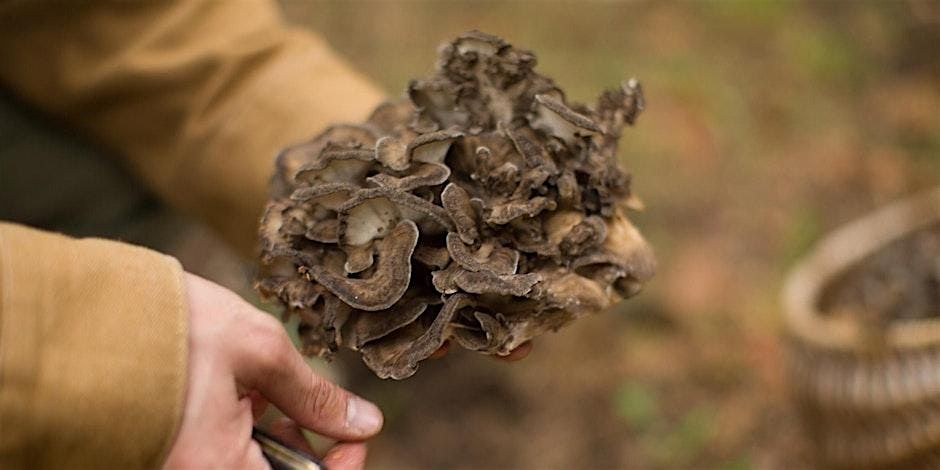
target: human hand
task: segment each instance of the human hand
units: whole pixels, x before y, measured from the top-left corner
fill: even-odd
[[[189,352],[188,383],[181,426],[165,464],[165,468],[232,468],[269,469],[258,444],[250,438],[253,423],[270,401],[288,417],[275,423],[269,431],[282,441],[308,453],[313,454],[301,432],[302,427],[339,441],[324,457],[323,462],[330,470],[363,468],[367,448],[363,440],[374,435],[381,429],[383,418],[379,409],[373,404],[348,392],[313,373],[293,346],[280,322],[250,305],[233,293],[196,275],[186,274],[185,283],[189,313]]]

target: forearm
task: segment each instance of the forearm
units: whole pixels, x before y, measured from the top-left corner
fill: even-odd
[[[142,248],[99,239],[76,240],[11,224],[0,223],[0,429],[0,468],[92,468],[102,466],[128,468],[156,467],[163,461],[179,425],[186,382],[187,326],[181,267],[174,259]]]
[[[245,254],[254,251],[257,220],[264,203],[274,155],[279,148],[314,135],[331,122],[362,120],[383,95],[346,65],[319,39],[308,33],[284,26],[273,2],[221,2],[210,0],[181,0],[161,2],[82,2],[78,3],[10,2],[0,8],[0,80],[26,101],[69,123],[126,157],[137,174],[154,190],[175,206],[204,218]]]

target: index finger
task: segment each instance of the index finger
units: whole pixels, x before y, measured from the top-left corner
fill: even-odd
[[[374,435],[382,428],[383,416],[377,406],[330,382],[312,371],[291,343],[281,324],[271,317],[258,311],[263,316],[256,324],[248,326],[239,342],[235,373],[236,379],[244,385],[259,392],[286,415],[303,427],[323,435],[340,440],[362,440]]]

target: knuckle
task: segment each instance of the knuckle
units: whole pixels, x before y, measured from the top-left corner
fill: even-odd
[[[273,316],[271,315],[259,312],[255,319],[255,323],[260,330],[270,335],[283,336],[284,334],[284,329],[282,323]]]
[[[311,373],[311,384],[305,396],[305,409],[309,411],[314,420],[318,422],[331,422],[342,418],[345,412],[345,402],[339,389],[323,379]]]
[[[253,330],[251,334],[254,338],[254,346],[262,359],[265,368],[273,370],[279,370],[291,359],[291,355],[294,354],[293,346],[282,325],[277,320],[272,317],[266,315],[258,319],[253,326]]]

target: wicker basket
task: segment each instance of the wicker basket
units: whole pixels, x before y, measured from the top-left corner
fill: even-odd
[[[855,321],[827,316],[819,308],[820,300],[827,287],[849,269],[891,242],[940,222],[940,187],[929,192],[888,206],[841,228],[822,241],[790,274],[783,293],[783,300],[788,337],[788,356],[796,398],[822,463],[830,466],[853,468],[903,465],[932,466],[940,452],[940,319],[909,320],[890,323],[878,332],[878,347],[872,347],[872,332]]]

